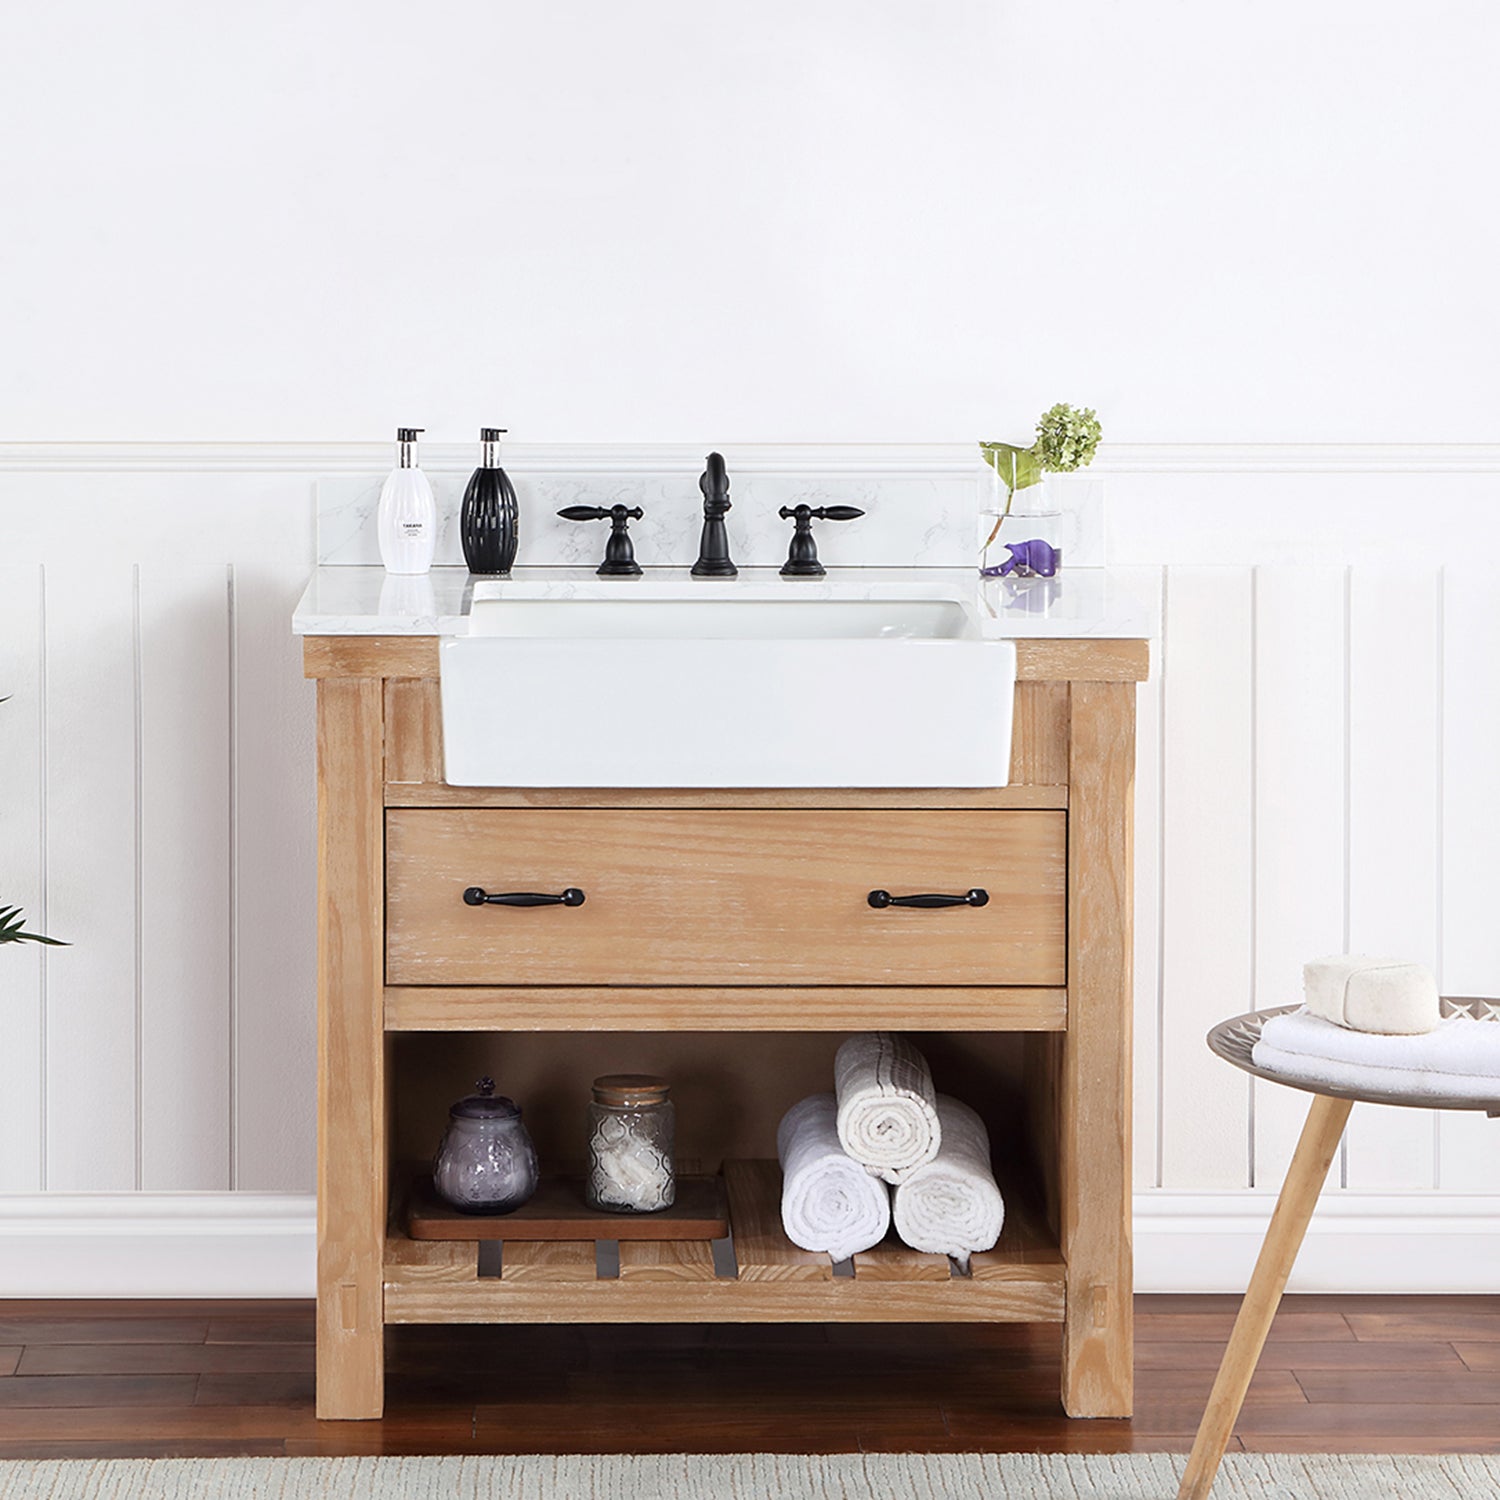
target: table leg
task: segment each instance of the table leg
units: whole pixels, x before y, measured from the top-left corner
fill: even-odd
[[[1313,1100],[1219,1370],[1182,1479],[1177,1500],[1206,1500],[1232,1432],[1276,1311],[1352,1107],[1351,1102],[1317,1094]]]

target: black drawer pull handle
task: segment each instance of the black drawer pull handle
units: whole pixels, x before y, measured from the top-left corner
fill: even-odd
[[[982,907],[988,904],[989,898],[988,892],[981,888],[974,888],[963,894],[922,894],[906,896],[895,896],[883,889],[872,890],[868,896],[868,903],[871,908],[906,907],[927,909],[956,906]]]
[[[566,888],[560,895],[526,892],[496,893],[492,894],[479,887],[471,887],[464,890],[463,901],[472,907],[487,904],[517,907],[531,907],[557,905],[576,907],[583,905],[586,898],[583,890],[573,887]]]

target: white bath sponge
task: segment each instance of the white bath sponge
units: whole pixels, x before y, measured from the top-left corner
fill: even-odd
[[[1431,972],[1421,964],[1355,955],[1339,955],[1311,961],[1303,966],[1306,1008],[1314,1015],[1349,1029],[1372,1033],[1410,1035],[1428,1033],[1437,1027],[1441,1018],[1437,985]]]

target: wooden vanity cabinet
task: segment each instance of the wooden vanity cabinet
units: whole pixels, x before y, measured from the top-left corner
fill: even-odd
[[[318,682],[319,1052],[317,1407],[320,1418],[377,1418],[383,1409],[383,1328],[401,1322],[1029,1321],[1062,1325],[1062,1407],[1073,1416],[1128,1416],[1132,1405],[1130,1161],[1132,795],[1135,687],[1148,671],[1144,640],[1020,640],[1011,785],[993,790],[666,791],[469,789],[443,783],[435,637],[308,637],[304,670]],[[724,1161],[734,1265],[715,1265],[704,1244],[621,1246],[618,1276],[597,1277],[585,1245],[533,1246],[485,1274],[474,1243],[407,1239],[402,1231],[392,1117],[398,1037],[411,1032],[523,1033],[676,1032],[702,1048],[733,1046],[727,1033],[829,1034],[867,1029],[1020,1035],[1028,1159],[1023,1181],[1002,1177],[1008,1216],[1003,1240],[961,1277],[942,1258],[877,1246],[842,1276],[784,1240],[773,1161]],[[463,903],[469,885],[496,890],[582,888],[582,905],[515,910]],[[870,890],[961,890],[986,889],[985,905],[927,911],[871,907]]]

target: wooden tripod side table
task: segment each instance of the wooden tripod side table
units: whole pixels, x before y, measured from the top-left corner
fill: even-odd
[[[1230,1439],[1275,1314],[1354,1102],[1369,1102],[1407,1107],[1478,1110],[1500,1117],[1500,1106],[1493,1097],[1482,1100],[1459,1097],[1418,1097],[1398,1091],[1319,1089],[1256,1066],[1252,1054],[1265,1020],[1301,1008],[1292,1006],[1234,1017],[1217,1026],[1208,1034],[1208,1046],[1220,1057],[1252,1075],[1312,1094],[1311,1105],[1225,1352],[1179,1488],[1178,1500],[1206,1500]],[[1500,1003],[1486,999],[1443,999],[1444,1015],[1491,1021],[1500,1013]]]

